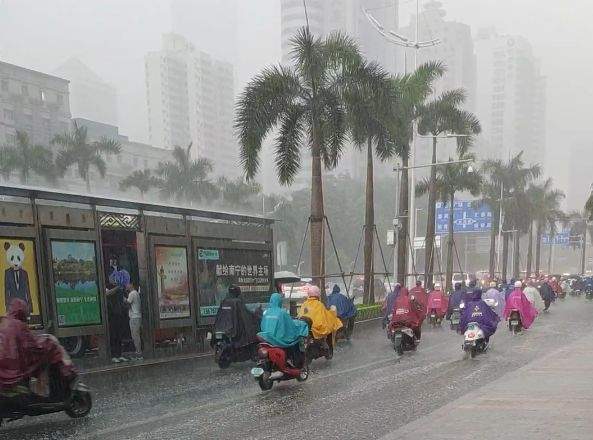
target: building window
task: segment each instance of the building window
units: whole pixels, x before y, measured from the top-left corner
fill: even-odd
[[[29,94],[28,90],[28,86],[26,85],[22,85],[21,88],[21,94],[24,96],[28,96]]]
[[[8,109],[4,109],[4,119],[7,121],[14,121],[14,113],[13,111]]]
[[[2,80],[1,83],[1,90],[7,92],[5,91],[9,91],[9,81],[7,80]]]

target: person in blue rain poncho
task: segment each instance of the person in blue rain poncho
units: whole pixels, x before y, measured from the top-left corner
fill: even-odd
[[[301,320],[295,320],[289,315],[288,311],[282,308],[282,296],[278,293],[273,293],[270,298],[269,304],[263,315],[261,323],[261,330],[258,334],[259,337],[275,347],[289,348],[299,344],[300,338],[308,336],[309,330],[307,323]]]
[[[344,320],[347,320],[351,318],[356,316],[357,310],[352,299],[341,293],[340,288],[336,283],[333,287],[332,292],[327,298],[327,307],[335,306],[338,317]]]

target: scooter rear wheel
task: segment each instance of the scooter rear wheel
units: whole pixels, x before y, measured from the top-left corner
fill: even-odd
[[[309,369],[307,365],[305,365],[301,370],[299,376],[296,377],[297,381],[302,382],[307,380],[309,375]]]
[[[65,411],[68,416],[72,418],[78,418],[85,417],[90,411],[92,407],[92,400],[90,392],[84,391],[74,390],[64,411]]]
[[[258,377],[258,383],[261,389],[261,390],[266,391],[270,390],[273,386],[273,381],[270,377],[270,373],[268,371],[264,371],[262,375]]]

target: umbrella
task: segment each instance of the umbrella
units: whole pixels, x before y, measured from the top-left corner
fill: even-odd
[[[274,273],[274,280],[280,282],[284,284],[291,283],[293,283],[301,281],[301,278],[297,275],[289,271],[279,271]]]

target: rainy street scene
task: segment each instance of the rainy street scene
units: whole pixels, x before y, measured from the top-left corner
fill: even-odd
[[[589,120],[593,65],[585,55],[593,50],[589,29],[593,7],[586,2],[487,0],[0,0],[0,440],[337,439],[422,440],[589,440],[593,438],[593,165],[593,129]]]

